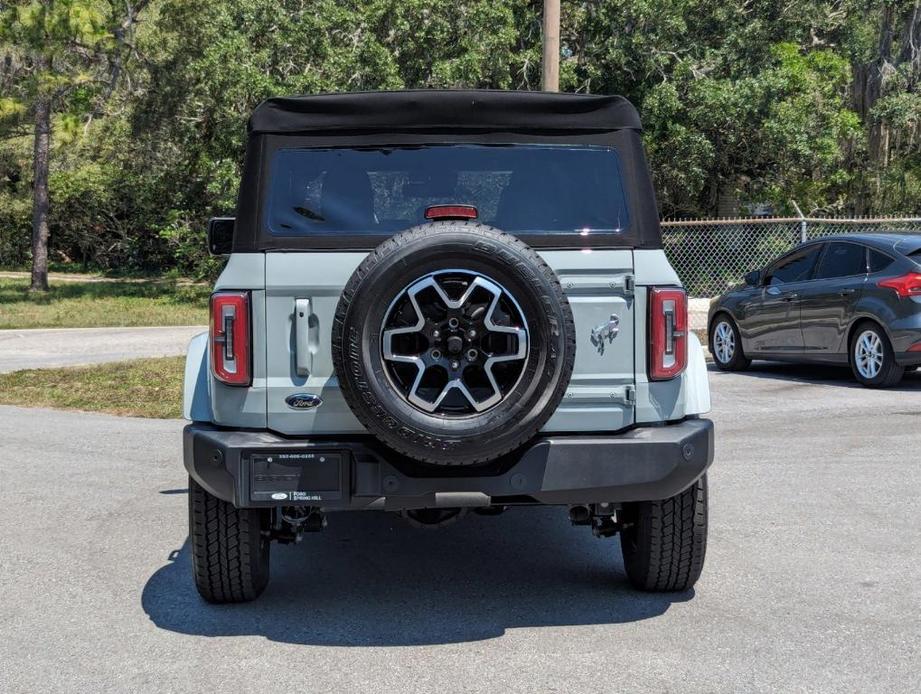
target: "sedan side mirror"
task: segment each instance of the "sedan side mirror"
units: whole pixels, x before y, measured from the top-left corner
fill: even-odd
[[[207,241],[209,253],[214,256],[223,256],[228,255],[232,252],[235,221],[235,217],[216,217],[210,219],[208,225]]]
[[[759,270],[754,270],[744,275],[744,280],[747,285],[752,287],[756,287],[760,285],[762,278],[762,272]]]

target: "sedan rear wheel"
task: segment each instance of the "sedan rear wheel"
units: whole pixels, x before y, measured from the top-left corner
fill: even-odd
[[[904,373],[904,368],[896,363],[894,353],[887,337],[882,329],[874,323],[866,322],[857,327],[852,337],[849,354],[852,370],[856,379],[863,385],[869,387],[890,387],[896,385],[901,379]]]
[[[738,330],[730,318],[724,314],[720,314],[712,324],[710,332],[710,351],[718,368],[727,371],[737,371],[747,369],[751,362],[744,355]]]

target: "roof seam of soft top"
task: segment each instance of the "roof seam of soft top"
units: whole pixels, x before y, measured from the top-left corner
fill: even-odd
[[[397,131],[435,131],[439,130],[535,132],[603,132],[624,129],[642,130],[642,126],[635,108],[623,97],[615,96],[492,90],[407,90],[384,92],[360,92],[291,97],[276,97],[265,100],[254,110],[248,125],[250,133],[283,133]]]

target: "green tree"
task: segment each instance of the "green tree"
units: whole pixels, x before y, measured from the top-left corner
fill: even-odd
[[[138,49],[145,57],[144,70],[135,76],[140,97],[132,102],[132,162],[126,162],[133,177],[158,191],[154,197],[164,209],[159,233],[189,270],[204,260],[203,229],[207,216],[233,211],[247,119],[254,106],[267,97],[283,94],[436,87],[513,88],[539,83],[539,19],[532,4],[522,0],[492,2],[481,0],[373,0],[358,3],[335,0],[226,0],[217,4],[192,0],[165,0],[157,4],[157,20],[138,34]]]
[[[8,50],[9,66],[15,60],[15,70],[10,68],[12,93],[0,102],[1,112],[11,117],[31,118],[33,126],[32,271],[31,290],[48,291],[49,224],[49,170],[53,116],[60,112],[71,125],[76,117],[97,113],[100,99],[108,97],[116,87],[126,53],[130,50],[131,31],[148,0],[140,0],[134,5],[108,0],[22,0],[0,3],[0,36]]]
[[[537,88],[540,80],[540,0],[150,0],[143,23],[135,22],[139,4],[125,10],[120,0],[0,1],[0,262],[23,263],[31,205],[29,179],[40,180],[41,158],[31,156],[41,95],[49,95],[49,128],[56,132],[48,186],[54,205],[46,217],[55,259],[104,268],[166,269],[205,274],[217,266],[205,253],[203,232],[207,216],[234,211],[247,116],[260,100],[273,95],[352,90],[442,87]],[[856,214],[919,212],[921,196],[921,0],[576,0],[563,2],[561,84],[565,91],[624,94],[640,108],[661,210],[667,216],[733,214],[765,202],[781,213],[794,198],[804,210]],[[44,55],[54,64],[42,73],[35,69]]]

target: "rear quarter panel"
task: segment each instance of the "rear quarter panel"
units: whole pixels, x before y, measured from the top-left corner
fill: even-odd
[[[877,286],[877,281],[881,278],[871,275],[856,308],[854,318],[851,323],[852,329],[862,320],[871,320],[883,326],[887,333],[895,353],[900,353],[907,351],[909,347],[921,339],[921,297],[911,297],[901,298],[891,289]],[[849,348],[849,341],[845,341],[840,349],[846,353]]]
[[[215,291],[228,290],[249,290],[251,303],[252,361],[253,378],[251,387],[228,386],[216,380],[213,376],[209,376],[212,421],[223,426],[247,428],[263,428],[267,427],[265,358],[266,354],[265,309],[265,255],[261,253],[237,253],[230,256],[228,262],[215,285]]]
[[[636,401],[635,414],[635,424],[648,424],[679,420],[691,415],[705,414],[711,408],[706,362],[702,348],[696,336],[691,334],[688,341],[688,367],[680,377],[666,381],[649,381],[648,376],[648,306],[647,302],[648,288],[654,286],[681,286],[680,280],[662,250],[638,250],[633,252],[636,277],[635,340]]]

